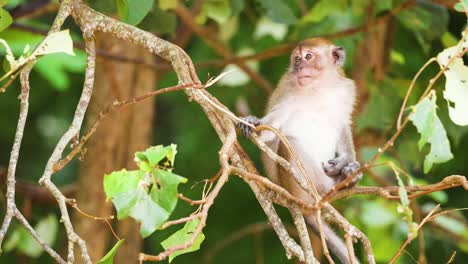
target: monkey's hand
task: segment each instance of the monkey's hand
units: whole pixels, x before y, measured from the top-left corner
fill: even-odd
[[[322,162],[322,167],[326,175],[333,177],[333,176],[337,176],[342,174],[341,172],[344,167],[350,163],[349,159],[344,155],[342,155],[335,158],[336,159],[329,160],[326,164]]]
[[[322,163],[322,167],[326,175],[330,176],[335,178],[336,182],[338,183],[344,180],[349,176],[350,176],[355,172],[360,169],[360,165],[358,161],[349,161],[345,155],[343,155],[328,161],[327,164]],[[355,176],[351,182],[349,183],[348,187],[354,186],[362,177],[362,173],[359,173],[359,175]]]
[[[238,122],[237,125],[241,131],[243,135],[247,137],[248,138],[250,138],[251,134],[254,132],[254,128],[242,122]],[[257,126],[261,124],[260,119],[254,116],[248,116],[246,117],[242,117],[241,119],[246,122],[254,126]]]
[[[352,175],[358,170],[360,169],[360,163],[357,161],[353,161],[344,166],[341,170],[341,174],[343,175],[343,180]],[[359,172],[358,175],[355,176],[348,186],[348,187],[352,187],[361,179],[363,175],[362,172]]]

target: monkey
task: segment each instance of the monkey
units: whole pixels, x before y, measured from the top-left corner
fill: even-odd
[[[333,187],[358,170],[360,165],[356,158],[351,130],[351,115],[354,107],[356,94],[356,87],[353,80],[346,77],[343,70],[346,54],[344,49],[323,38],[311,38],[301,41],[292,52],[288,68],[286,72],[281,78],[266,107],[266,115],[260,119],[254,116],[248,116],[241,119],[255,126],[263,124],[271,126],[279,130],[288,140],[293,150],[299,157],[304,165],[307,175],[300,175],[311,179],[321,197],[329,192]],[[315,203],[314,198],[304,191],[292,177],[263,152],[262,159],[268,177],[274,182],[282,186],[295,196],[308,202]],[[350,263],[347,250],[344,243],[324,221],[322,221],[325,239],[329,248],[342,263]],[[260,137],[272,150],[295,166],[291,156],[280,141],[272,132],[265,130],[260,133]],[[315,214],[304,215],[307,223],[318,236],[318,225]],[[250,137],[255,129],[239,121],[237,125],[246,137]],[[353,186],[362,177],[361,173],[349,185]]]

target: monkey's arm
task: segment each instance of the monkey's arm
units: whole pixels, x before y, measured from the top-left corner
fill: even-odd
[[[342,132],[339,140],[337,146],[336,154],[336,158],[328,161],[327,164],[323,164],[323,168],[325,172],[328,176],[336,177],[338,183],[343,180],[348,176],[349,176],[359,169],[360,165],[356,158],[352,136],[350,127],[345,127]],[[362,176],[362,172],[359,176],[355,177],[351,185],[354,185]]]

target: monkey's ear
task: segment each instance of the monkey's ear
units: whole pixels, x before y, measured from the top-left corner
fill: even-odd
[[[346,54],[344,48],[342,47],[337,47],[333,49],[332,53],[333,61],[335,65],[341,67],[344,65],[345,61]]]

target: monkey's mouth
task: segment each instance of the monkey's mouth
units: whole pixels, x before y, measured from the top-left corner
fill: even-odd
[[[309,79],[307,78],[312,78],[312,76],[308,75],[298,75],[297,78],[298,80]]]

